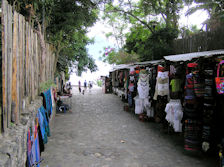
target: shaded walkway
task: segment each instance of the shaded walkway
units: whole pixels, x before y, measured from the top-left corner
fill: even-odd
[[[45,151],[42,156],[44,160],[41,166],[56,167],[217,167],[209,158],[202,158],[185,155],[182,144],[182,137],[177,135],[169,135],[162,133],[158,124],[152,123],[146,123],[140,122],[134,114],[123,111],[123,104],[117,96],[110,94],[102,94],[101,89],[93,89],[92,92],[88,92],[84,95],[78,94],[78,88],[73,88],[73,106],[72,113],[57,114],[55,122],[55,126],[52,130],[52,135],[47,143]]]

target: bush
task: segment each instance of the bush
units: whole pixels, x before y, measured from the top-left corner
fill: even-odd
[[[56,85],[52,80],[48,80],[48,81],[41,83],[39,89],[39,93],[41,93],[51,88],[52,87],[56,87]]]
[[[97,85],[100,87],[102,87],[102,80],[97,80]]]

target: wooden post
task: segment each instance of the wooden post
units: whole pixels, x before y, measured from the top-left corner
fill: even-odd
[[[19,84],[19,80],[18,75],[19,77],[18,65],[19,67],[18,60],[19,55],[18,44],[18,16],[17,12],[14,12],[14,18],[13,35],[13,48],[12,65],[13,70],[12,77],[12,110],[11,121],[16,123],[17,125],[18,123],[18,116],[19,112],[18,111],[19,109],[18,104],[18,100],[17,98],[19,95],[17,91],[17,85]]]
[[[28,79],[30,78],[28,78],[29,74],[28,76],[29,72],[29,25],[27,21],[26,24],[26,28],[25,32],[26,38],[25,43],[26,41],[25,46],[26,46],[25,50],[26,48],[25,63],[25,96],[28,96],[29,90],[29,86],[28,82],[29,83]]]
[[[22,101],[24,93],[24,86],[23,82],[24,78],[23,76],[24,70],[24,53],[25,55],[24,48],[24,23],[23,16],[19,14],[19,70],[20,68],[19,73],[19,83],[17,88],[19,92],[19,96],[17,97],[19,105],[19,115],[18,113],[19,118],[18,118],[20,122],[20,116],[22,109]]]
[[[2,93],[3,109],[2,113],[3,117],[3,131],[6,131],[7,125],[7,119],[8,121],[7,114],[8,110],[7,105],[8,107],[7,94],[7,71],[8,67],[7,58],[7,37],[8,28],[7,30],[8,25],[7,18],[8,11],[7,4],[8,4],[6,0],[2,0]]]
[[[7,51],[8,49],[7,54],[8,72],[7,70],[8,74],[7,79],[8,80],[7,85],[8,83],[8,88],[7,92],[8,96],[7,101],[8,99],[8,107],[7,105],[8,111],[8,120],[7,124],[9,128],[11,121],[11,112],[12,96],[12,34],[13,36],[12,29],[12,8],[9,4],[8,6],[8,19],[7,17],[8,21],[8,39],[7,43],[8,43]]]

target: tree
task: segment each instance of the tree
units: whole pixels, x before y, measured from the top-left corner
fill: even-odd
[[[165,25],[157,25],[157,28],[156,28],[154,33],[150,34],[143,26],[139,25],[132,29],[131,28],[131,32],[127,34],[126,39],[127,37],[126,43],[124,47],[127,52],[129,53],[134,52],[140,55],[140,60],[142,61],[153,60],[157,60],[162,58],[163,56],[168,55],[173,53],[172,46],[172,40],[177,37],[177,33],[174,29],[165,27]]]
[[[163,56],[172,53],[172,42],[178,35],[178,26],[179,10],[183,7],[181,0],[141,0],[137,3],[129,1],[119,1],[119,5],[111,3],[105,6],[105,13],[104,17],[110,22],[116,19],[122,19],[123,24],[128,24],[129,30],[130,32],[126,34],[126,42],[123,46],[123,50],[130,54],[135,53],[140,56],[140,60],[142,61],[146,60],[159,59]],[[112,18],[110,17],[111,13],[115,13]],[[122,30],[122,26],[120,29]]]
[[[26,0],[9,0],[9,1],[19,13],[23,14],[26,18],[33,26],[37,31],[41,43],[42,49],[42,55],[46,54],[45,53],[45,40],[54,45],[54,49],[56,54],[55,70],[60,71],[67,71],[66,69],[72,66],[72,64],[83,61],[88,63],[80,63],[78,70],[83,70],[86,68],[93,68],[90,70],[96,70],[93,59],[87,54],[85,47],[91,40],[86,37],[87,28],[93,25],[93,24],[97,19],[98,11],[97,0],[94,4],[91,0],[82,0],[78,1],[68,0],[64,1],[52,0],[32,0],[34,1]],[[77,56],[78,49],[83,49],[80,52],[78,59]],[[69,55],[67,50],[70,51]]]
[[[136,62],[140,61],[140,56],[133,52],[131,53],[130,54],[122,50],[117,51],[113,49],[111,51],[103,54],[101,58],[104,62],[108,62],[110,64],[127,64]]]

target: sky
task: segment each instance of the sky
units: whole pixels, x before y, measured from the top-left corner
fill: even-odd
[[[94,24],[94,26],[89,29],[89,33],[86,35],[90,38],[94,38],[95,39],[95,43],[87,46],[88,52],[95,60],[95,62],[98,67],[98,71],[92,73],[88,70],[87,72],[83,72],[81,77],[75,76],[77,75],[73,72],[70,76],[70,81],[73,85],[77,85],[79,80],[80,80],[83,86],[84,81],[86,80],[87,82],[91,81],[95,81],[101,77],[99,76],[107,76],[109,75],[109,71],[112,69],[112,65],[110,65],[107,63],[102,62],[99,58],[102,54],[104,49],[105,48],[109,46],[112,48],[116,47],[115,45],[115,41],[112,39],[107,39],[105,35],[104,34],[108,32],[111,32],[110,28],[103,22],[99,21]],[[198,29],[202,28],[202,23],[206,20],[208,16],[206,12],[201,10],[202,11],[198,11],[192,15],[187,17],[186,18],[185,13],[189,7],[185,7],[183,11],[181,13],[180,21],[179,23],[181,27],[184,26],[197,25]]]

